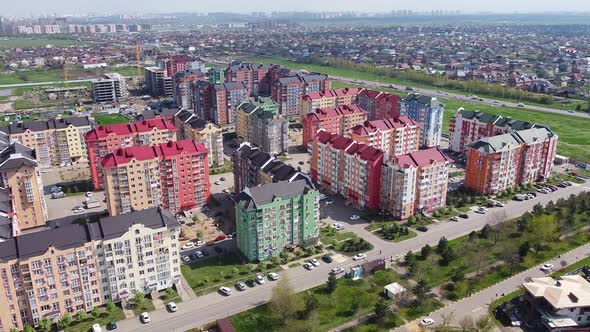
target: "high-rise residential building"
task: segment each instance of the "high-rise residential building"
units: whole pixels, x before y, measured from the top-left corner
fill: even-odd
[[[302,124],[303,126],[303,143],[304,147],[308,147],[309,143],[313,140],[318,131],[322,129],[328,132],[340,135],[344,135],[351,128],[364,123],[367,119],[368,115],[367,112],[357,105],[345,105],[332,108],[318,109],[311,113],[306,114],[303,118]]]
[[[385,163],[382,168],[381,187],[381,209],[388,212],[396,219],[405,219],[418,213],[431,212],[445,206],[446,201],[449,167],[450,159],[443,154],[438,148],[429,148],[402,155],[395,156]]]
[[[419,150],[420,136],[420,124],[407,117],[403,116],[402,117],[379,120],[367,121],[350,129],[345,135],[346,136],[357,142],[366,144],[380,150],[384,151],[387,159],[393,156],[411,153]]]
[[[219,84],[224,82],[225,80],[225,68],[212,67],[207,71],[206,75],[207,77],[207,81],[212,84]]]
[[[192,140],[183,140],[179,141],[171,141],[157,145],[121,148],[101,158],[100,165],[102,169],[106,200],[109,213],[113,216],[134,211],[161,206],[175,214],[194,208],[200,208],[208,202],[210,195],[209,172],[207,158],[208,151],[204,146]]]
[[[358,105],[362,108],[367,111],[369,120],[377,120],[391,118],[396,118],[401,114],[399,113],[400,107],[400,102],[401,98],[399,96],[384,92],[364,89],[358,93]]]
[[[25,234],[0,243],[0,276],[5,289],[0,295],[0,325],[5,332],[11,329],[23,330],[26,325],[37,326],[42,318],[54,319],[67,313],[74,314],[79,311],[88,311],[107,302],[127,302],[138,292],[148,293],[169,288],[180,282],[180,261],[178,243],[180,224],[168,211],[155,208],[114,217],[101,218],[97,223],[63,225]]]
[[[5,127],[0,127],[0,131],[8,135],[10,140],[20,143],[30,148],[35,150],[35,155],[41,167],[47,167],[53,165],[58,165],[63,163],[87,159],[87,150],[83,135],[91,130],[92,124],[88,117],[67,117],[69,118],[54,119],[43,121],[20,122],[11,124]]]
[[[550,177],[556,150],[558,136],[546,128],[540,127],[516,131],[516,132],[483,138],[472,144],[467,153],[467,160],[465,180],[465,188],[484,194],[496,194],[519,185],[527,184]]]
[[[193,98],[192,85],[200,80],[205,78],[204,74],[197,70],[185,69],[185,70],[176,72],[172,77],[173,89],[173,98],[179,108],[188,109],[193,108]]]
[[[269,259],[280,254],[283,250],[297,246],[309,247],[317,244],[319,237],[319,222],[320,218],[319,199],[319,193],[302,180],[291,182],[272,183],[245,189],[237,196],[236,207],[237,242],[239,250],[251,261],[260,261]]]
[[[306,181],[311,186],[313,186],[310,178],[298,168],[298,169],[286,164],[270,155],[259,148],[251,146],[249,143],[242,143],[233,156],[234,192],[240,192],[246,188],[268,183],[285,182],[291,182],[302,179]]]
[[[84,137],[88,153],[87,153],[92,177],[93,185],[96,191],[101,188],[103,184],[102,177],[102,171],[99,166],[100,158],[120,148],[158,144],[177,139],[177,129],[173,123],[160,118],[156,118],[128,124],[118,124],[103,126],[98,126],[85,134]]]
[[[214,92],[214,86],[218,84],[207,81],[201,81],[196,82],[192,84],[192,95],[193,93],[192,102],[193,102],[192,107],[199,118],[207,120],[212,120],[213,107],[214,103],[213,98],[215,97]]]
[[[440,146],[441,142],[444,110],[444,105],[442,104],[434,97],[423,96],[418,94],[411,93],[401,101],[400,114],[402,116],[407,116],[413,120],[418,122],[421,124],[420,133],[421,137],[420,146],[425,148],[430,147],[435,147]]]
[[[485,113],[478,111],[470,111],[460,108],[451,119],[449,127],[450,139],[450,151],[463,153],[467,151],[473,143],[483,138],[532,128],[536,126],[528,122],[513,119],[496,115]]]
[[[274,66],[271,64],[256,64],[243,63],[239,64],[229,65],[225,72],[225,82],[240,82],[244,84],[248,91],[248,95],[259,96],[259,95],[268,96],[270,93],[270,83],[271,85],[269,70]]]
[[[119,73],[105,73],[101,79],[92,80],[92,97],[95,103],[121,103],[126,101],[128,97],[127,85],[124,78]]]
[[[247,99],[249,95],[246,86],[241,82],[231,82],[229,83],[217,84],[213,86],[212,94],[211,113],[211,120],[216,124],[220,126],[225,126],[234,123],[237,106]]]
[[[193,140],[205,146],[208,151],[208,162],[210,167],[220,167],[224,165],[225,161],[223,151],[223,133],[221,128],[212,123],[199,118],[196,114],[183,110],[176,114],[174,121],[175,121],[175,126],[180,129],[180,138]]]
[[[303,116],[306,114],[311,113],[317,109],[330,108],[347,105],[357,104],[359,93],[365,89],[359,88],[348,88],[343,88],[330,90],[326,90],[325,93],[319,92],[313,92],[304,96],[301,105],[301,115]]]
[[[311,174],[312,178],[316,183],[330,192],[341,195],[349,202],[359,209],[367,208],[373,210],[379,208],[380,204],[381,168],[384,156],[383,151],[367,145],[353,141],[340,135],[330,133],[321,129],[316,135],[312,143]]]
[[[144,76],[146,88],[150,95],[157,97],[173,97],[173,85],[172,78],[168,76],[166,70],[158,67],[144,67]]]
[[[142,111],[135,117],[137,121],[141,121],[155,119],[163,119],[167,121],[174,122],[176,114],[181,111],[177,108],[160,108],[158,109],[151,109]]]
[[[190,64],[196,60],[192,56],[183,54],[173,54],[175,55],[170,55],[164,58],[159,61],[165,69],[167,77],[173,77],[177,73],[182,72],[191,68]]]
[[[279,106],[279,110],[280,114],[289,117],[296,116],[300,114],[302,98],[305,94],[305,83],[297,76],[281,77],[272,84],[271,93],[272,98],[276,101]]]
[[[236,133],[240,139],[260,147],[265,151],[273,155],[283,154],[288,151],[289,138],[288,133],[288,129],[289,123],[287,119],[279,115],[277,111],[277,105],[269,98],[258,98],[243,103],[238,106],[236,126]]]
[[[13,236],[20,235],[20,231],[44,226],[48,216],[46,203],[44,198],[43,185],[35,156],[35,151],[17,142],[10,142],[6,135],[0,134],[0,186],[2,190],[8,194],[11,200],[11,207],[9,213],[10,220]]]

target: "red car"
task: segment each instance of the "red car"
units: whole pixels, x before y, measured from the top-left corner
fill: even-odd
[[[217,241],[222,241],[227,239],[226,235],[220,235],[216,237],[214,241],[219,242]]]

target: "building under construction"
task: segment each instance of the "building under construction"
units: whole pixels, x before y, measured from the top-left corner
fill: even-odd
[[[124,79],[119,73],[108,73],[103,75],[103,78],[92,81],[92,96],[95,103],[120,103],[126,101],[128,96],[127,87]]]
[[[144,70],[145,85],[147,90],[149,94],[155,97],[173,97],[173,82],[171,77],[168,77],[166,70],[158,67],[145,67]]]

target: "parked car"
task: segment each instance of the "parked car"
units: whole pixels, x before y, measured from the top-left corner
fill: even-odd
[[[201,246],[205,244],[203,241],[199,240],[198,239],[195,243],[195,246]]]
[[[417,230],[422,232],[426,232],[428,231],[428,227],[424,226],[421,226],[417,228]]]
[[[344,271],[344,269],[340,267],[336,267],[331,270],[330,274],[336,275],[337,274],[343,273]]]
[[[96,323],[97,324],[93,324],[92,327],[91,331],[94,332],[102,332],[102,330],[100,324]]]
[[[313,265],[310,263],[305,263],[304,262],[303,267],[306,269],[311,271],[312,270],[315,268],[314,265]]]
[[[84,212],[84,208],[80,206],[75,206],[77,207],[74,207],[72,211],[75,213],[82,213]]]
[[[54,186],[49,190],[52,192],[59,192],[64,191],[61,189],[64,189],[60,186]]]
[[[332,200],[326,200],[325,203],[325,205],[329,205],[334,203],[334,201]]]
[[[327,263],[332,263],[333,261],[332,257],[328,255],[324,255],[323,257],[322,255],[322,260]]]
[[[273,281],[274,281],[278,280],[279,276],[277,273],[272,272],[268,274],[268,278]]]
[[[198,259],[197,255],[195,253],[191,253],[189,256],[190,260],[194,260]]]
[[[311,259],[310,262],[313,265],[317,267],[321,266],[320,265],[320,263],[317,259],[313,258],[315,259]]]
[[[66,195],[61,191],[57,192],[53,192],[51,195],[52,199],[57,199],[64,198]]]
[[[574,184],[570,181],[566,181],[563,183],[567,186],[571,186]]]
[[[195,254],[197,257],[197,258],[201,258],[204,257],[203,253],[200,251],[196,251]]]
[[[182,246],[181,249],[182,250],[186,250],[191,249],[195,247],[195,244],[192,242],[188,242]]]
[[[525,104],[523,103],[519,103],[518,102],[517,107],[521,107],[521,108],[525,107]]]
[[[223,249],[222,248],[218,246],[214,246],[213,250],[214,249],[217,253],[222,253],[223,251]]]
[[[189,256],[183,256],[182,259],[184,262],[189,262],[191,260]]]
[[[40,172],[44,173],[48,173],[52,172],[52,170],[48,168],[44,169]]]
[[[238,282],[237,284],[236,282],[236,289],[238,289],[240,291],[244,291],[246,289],[246,285],[242,282]]]
[[[457,216],[455,216],[449,219],[452,221],[458,222],[459,221],[459,217]]]
[[[469,217],[469,215],[465,213],[461,213],[460,215],[459,213],[459,217],[464,219],[468,219]]]
[[[200,251],[202,252],[200,253],[204,254],[202,255],[206,257],[210,255],[211,254],[207,251],[209,250],[204,249]]]
[[[252,288],[256,286],[256,281],[253,279],[247,279],[249,280],[245,280],[247,281],[245,282],[248,287]]]
[[[352,259],[356,261],[357,260],[366,259],[366,253],[359,253],[359,254],[354,255]]]
[[[177,305],[173,302],[169,302],[167,305],[168,310],[171,312],[176,312],[177,310]]]
[[[542,270],[540,271],[550,271],[554,268],[553,264],[547,263],[548,264],[543,264],[540,269]]]
[[[226,296],[230,296],[232,292],[232,290],[228,287],[224,287],[226,286],[219,288],[219,292]]]
[[[222,183],[220,181],[216,181],[215,180],[214,185],[219,185]]]
[[[223,181],[227,180],[226,179],[225,177],[222,177],[218,180]]]
[[[226,240],[227,238],[227,236],[222,234],[222,235],[217,236],[214,241],[218,242],[221,241]]]
[[[360,219],[360,216],[356,215],[352,215],[350,218],[350,220],[356,220]]]
[[[425,318],[420,321],[420,325],[423,326],[428,326],[434,324],[434,320],[431,318],[427,317]]]
[[[256,280],[258,284],[259,283],[261,285],[265,283],[265,278],[263,276],[259,274],[259,275],[256,276]]]
[[[150,317],[148,313],[147,312],[143,312],[140,314],[140,318],[143,323],[149,323],[150,321]]]
[[[487,209],[483,207],[478,207],[475,211],[476,213],[485,214],[488,212],[488,209]]]
[[[117,325],[115,320],[111,320],[108,324],[107,322],[106,329],[109,330],[113,330],[117,329]]]

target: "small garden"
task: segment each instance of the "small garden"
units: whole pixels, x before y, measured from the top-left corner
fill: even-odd
[[[224,163],[222,166],[216,167],[212,167],[208,170],[210,175],[215,175],[220,174],[229,173],[233,171],[233,162],[230,160],[225,160],[224,158]]]
[[[344,232],[338,231],[334,228],[329,226],[320,229],[321,242],[336,251],[348,255],[354,255],[360,252],[365,252],[372,249],[373,247],[370,243],[352,232]]]
[[[93,308],[90,312],[80,311],[73,315],[69,313],[63,314],[59,320],[57,326],[67,332],[86,332],[90,330],[93,324],[100,324],[102,327],[112,321],[117,321],[125,319],[125,316],[122,309],[117,305],[111,302],[109,302],[102,306]],[[53,330],[53,324],[48,318],[42,318],[39,323],[38,331],[48,332]],[[26,326],[24,331],[31,332],[35,332],[35,329],[30,326]]]
[[[142,313],[151,311],[155,310],[155,308],[151,299],[147,298],[143,292],[136,292],[130,302],[131,307],[135,315],[138,316]]]
[[[415,237],[416,233],[404,225],[401,225],[395,222],[391,222],[393,223],[388,223],[384,224],[378,229],[374,231],[379,237],[385,240],[395,242],[399,242]]]

